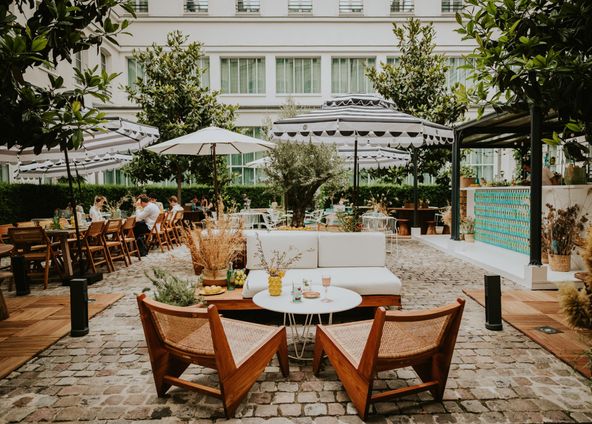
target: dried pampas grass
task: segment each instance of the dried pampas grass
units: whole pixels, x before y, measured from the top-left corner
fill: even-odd
[[[226,269],[229,263],[233,261],[239,255],[242,250],[243,241],[242,228],[233,228],[231,220],[225,217],[220,219],[215,222],[210,219],[205,220],[204,229],[187,230],[186,244],[190,250],[195,274],[201,273],[202,268],[210,270],[219,270]]]

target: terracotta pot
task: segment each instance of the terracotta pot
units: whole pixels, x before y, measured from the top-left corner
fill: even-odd
[[[571,255],[559,255],[549,254],[549,263],[551,270],[561,272],[569,272],[571,268]]]
[[[460,187],[463,188],[469,187],[475,182],[475,178],[469,177],[461,177],[460,180]]]
[[[541,260],[543,264],[549,264],[549,253],[544,251],[544,252],[541,253]]]
[[[469,243],[473,243],[475,241],[473,232],[469,234],[464,234],[464,240]]]
[[[226,286],[226,277],[227,269],[211,270],[204,268],[202,272],[203,280],[202,282],[204,286],[210,286],[215,285],[222,286]]]
[[[572,185],[585,184],[587,183],[586,172],[585,168],[571,164],[570,164],[565,168],[564,175],[564,180],[566,185]]]

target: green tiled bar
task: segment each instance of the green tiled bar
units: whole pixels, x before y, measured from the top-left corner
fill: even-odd
[[[529,254],[529,228],[530,206],[530,193],[528,188],[504,189],[503,190],[495,189],[490,190],[484,189],[476,190],[474,194],[475,234],[475,239],[479,241],[514,251],[525,254]]]

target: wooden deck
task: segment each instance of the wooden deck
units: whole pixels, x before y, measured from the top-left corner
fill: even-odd
[[[10,317],[0,322],[0,378],[4,377],[17,368],[70,332],[70,309],[69,296],[25,296],[21,297],[7,296],[6,301]],[[96,300],[89,303],[89,317],[92,317],[106,308],[121,298],[123,294],[89,294],[89,298]]]
[[[253,303],[252,298],[242,298],[242,288],[237,288],[234,290],[225,292],[219,295],[205,296],[204,297],[208,304],[215,304],[219,310],[251,310],[262,309]],[[401,306],[401,301],[400,296],[392,295],[372,295],[370,296],[362,296],[362,302],[358,307],[398,306]]]
[[[502,316],[504,320],[563,361],[587,377],[592,377],[592,373],[587,365],[587,360],[581,353],[589,348],[585,342],[585,337],[592,337],[592,331],[577,331],[569,327],[564,317],[559,310],[558,291],[507,291],[502,293]],[[484,306],[484,292],[480,290],[471,291],[463,290],[466,294],[480,304]],[[553,327],[561,332],[554,334],[547,334],[537,329],[544,326]]]

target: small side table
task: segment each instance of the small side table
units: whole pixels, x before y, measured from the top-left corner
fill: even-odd
[[[318,316],[319,323],[321,323],[321,314],[329,314],[329,324],[332,324],[332,314],[336,312],[340,312],[352,309],[361,304],[362,300],[361,296],[357,293],[351,290],[333,286],[329,287],[327,297],[333,301],[325,303],[321,301],[324,295],[324,287],[313,284],[311,290],[321,292],[320,298],[310,299],[303,298],[302,302],[296,303],[291,302],[290,289],[285,285],[282,290],[282,295],[278,296],[270,296],[267,290],[262,291],[256,294],[253,298],[253,302],[258,306],[264,309],[284,314],[284,323],[289,329],[295,351],[295,355],[289,357],[299,360],[313,360],[304,356],[306,346],[311,337],[311,331],[314,326],[313,321],[315,315]],[[300,332],[296,323],[296,315],[305,315],[305,322]]]

